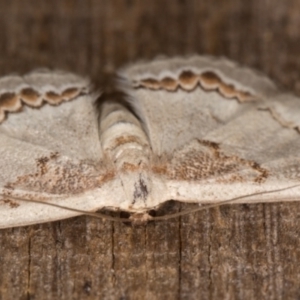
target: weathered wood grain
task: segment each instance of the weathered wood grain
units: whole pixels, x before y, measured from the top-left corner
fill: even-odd
[[[4,230],[0,230],[0,299],[300,299],[300,207],[299,203],[275,204],[228,205],[164,222],[152,222],[145,226],[134,227],[123,224],[83,217],[47,224]],[[296,0],[211,1],[157,0],[146,1],[128,0],[90,0],[86,1],[66,0],[39,1],[33,0],[0,0],[0,75],[15,72],[21,73],[42,66],[64,69],[92,76],[97,85],[105,87],[106,92],[112,91],[113,72],[120,66],[133,59],[148,59],[160,54],[172,55],[193,53],[222,55],[259,69],[270,76],[279,84],[300,94],[300,30],[300,2]],[[177,205],[176,209],[186,209],[183,205]]]

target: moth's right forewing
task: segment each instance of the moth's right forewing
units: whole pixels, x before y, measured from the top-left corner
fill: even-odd
[[[300,144],[299,132],[281,122],[279,118],[296,125],[299,99],[280,98],[282,94],[271,80],[252,70],[240,67],[236,64],[224,59],[216,59],[209,57],[191,57],[187,58],[159,59],[152,62],[130,65],[119,72],[122,78],[121,87],[129,96],[129,100],[144,125],[149,137],[154,157],[153,169],[167,184],[170,197],[176,200],[195,202],[217,202],[228,199],[253,194],[257,194],[256,198],[240,201],[279,201],[300,199],[300,189],[294,188],[266,196],[261,195],[265,192],[297,185],[300,179],[295,176],[300,165],[300,156],[299,152]],[[291,177],[288,173],[295,174]]]

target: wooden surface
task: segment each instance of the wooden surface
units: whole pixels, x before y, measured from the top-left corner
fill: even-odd
[[[83,216],[59,222],[4,230],[0,230],[0,299],[300,299],[300,203],[278,203],[274,204],[229,205],[192,214],[165,222],[152,222],[145,226],[131,226]],[[215,0],[205,1],[153,0],[149,1],[123,0],[39,0],[0,0],[0,75],[12,72],[23,72],[42,66],[64,69],[90,75],[98,86],[103,86],[107,92],[111,91],[114,70],[123,64],[134,59],[149,59],[159,54],[174,55],[192,53],[222,55],[259,69],[267,74],[283,87],[300,94],[300,2],[296,0]],[[175,209],[186,209],[178,204]]]

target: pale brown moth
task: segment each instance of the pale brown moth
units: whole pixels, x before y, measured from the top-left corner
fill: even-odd
[[[215,205],[222,203],[248,203],[278,201],[292,201],[300,199],[300,99],[293,95],[281,92],[270,79],[250,69],[241,67],[231,61],[204,56],[194,56],[187,58],[164,58],[128,65],[119,71],[119,79],[117,87],[127,94],[127,105],[108,100],[102,102],[101,107],[94,105],[98,94],[91,89],[90,81],[73,74],[55,71],[39,70],[23,76],[12,75],[0,78],[0,228],[20,226],[62,219],[107,208],[127,211],[133,214],[133,220],[149,220],[147,212],[170,200],[193,203]]]

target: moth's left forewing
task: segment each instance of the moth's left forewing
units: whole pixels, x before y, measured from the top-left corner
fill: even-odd
[[[58,71],[38,70],[24,76],[13,75],[0,79],[0,110],[4,113],[0,125],[0,220],[0,227],[5,227],[25,225],[61,219],[81,213],[68,210],[52,207],[51,203],[85,211],[92,211],[107,205],[117,206],[118,197],[109,197],[109,190],[114,189],[118,192],[118,185],[115,186],[114,173],[111,166],[105,162],[99,137],[98,122],[99,117],[95,101],[97,96],[91,88],[89,80],[73,74]],[[46,204],[39,204],[34,201],[40,201]]]
[[[123,82],[121,86],[129,96],[129,100],[141,120],[148,135],[153,150],[153,173],[164,181],[170,199],[194,202],[215,202],[255,194],[251,199],[240,199],[240,202],[293,200],[299,199],[300,189],[296,188],[267,195],[263,193],[296,185],[300,182],[297,176],[290,176],[283,172],[285,166],[293,164],[294,168],[299,169],[299,132],[279,122],[274,116],[275,107],[283,106],[282,115],[287,119],[290,111],[296,106],[295,101],[285,102],[279,97],[280,93],[274,84],[268,78],[249,69],[240,67],[224,58],[220,60],[209,57],[192,57],[190,58],[160,59],[148,64],[143,63],[130,66],[120,71]]]

